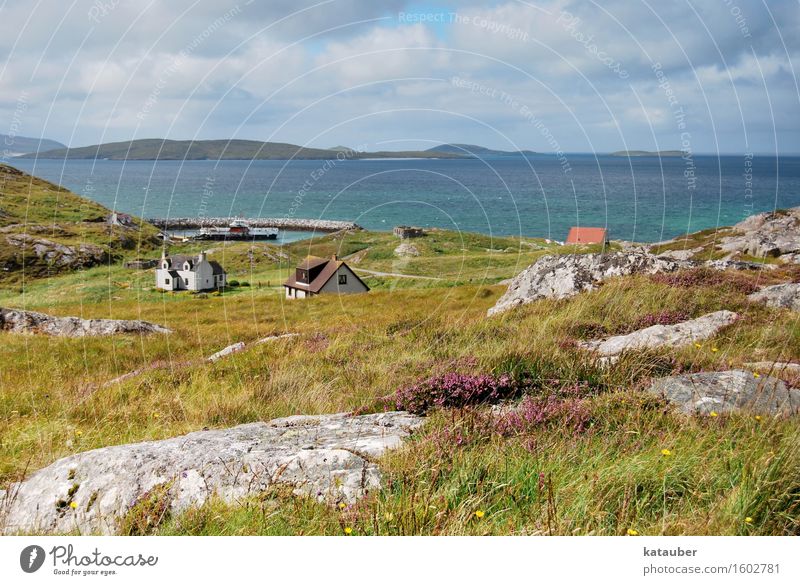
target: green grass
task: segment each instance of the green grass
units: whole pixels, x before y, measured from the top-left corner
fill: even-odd
[[[0,164],[0,265],[4,269],[0,274],[0,284],[19,283],[23,280],[67,272],[70,268],[60,266],[55,258],[49,261],[38,257],[31,249],[24,250],[8,241],[7,236],[24,235],[75,248],[83,244],[99,245],[112,261],[149,252],[158,246],[156,228],[135,218],[133,227],[110,226],[104,221],[112,212],[103,206],[77,195],[62,187],[30,175],[7,165]]]
[[[474,423],[486,415],[483,409],[434,413],[425,429],[403,448],[384,457],[385,487],[343,512],[275,490],[235,507],[213,500],[176,518],[162,511],[157,494],[141,503],[123,523],[127,534],[341,534],[349,526],[354,534],[624,534],[630,527],[642,534],[798,534],[800,471],[797,420],[761,420],[745,415],[706,418],[681,416],[641,392],[648,379],[677,369],[691,371],[725,369],[753,361],[797,359],[800,354],[800,317],[795,313],[748,304],[740,285],[743,278],[761,284],[797,278],[791,271],[729,273],[721,284],[671,287],[645,276],[611,280],[597,291],[562,301],[539,301],[490,320],[484,315],[505,290],[495,282],[513,275],[543,253],[562,252],[541,242],[436,231],[413,242],[421,256],[400,261],[391,256],[399,241],[388,234],[367,232],[340,233],[279,248],[268,244],[220,244],[211,254],[230,269],[231,277],[251,284],[215,295],[167,294],[153,290],[152,271],[131,271],[112,265],[0,289],[0,305],[24,307],[59,315],[146,319],[175,329],[171,336],[68,339],[0,334],[0,487],[68,454],[114,444],[170,437],[208,427],[220,428],[287,415],[374,409],[398,387],[437,373],[523,373],[547,385],[585,381],[593,391],[582,400],[593,421],[587,433],[575,434],[564,425],[548,424],[516,436],[499,436]],[[700,347],[632,354],[607,371],[573,346],[584,331],[621,331],[646,314],[667,310],[688,312],[693,317],[724,308],[741,312],[744,318]],[[431,276],[442,280],[369,277],[370,294],[286,302],[279,284],[291,266],[307,254],[352,256],[354,268]],[[227,345],[284,332],[299,332],[301,336],[250,348],[211,365],[198,361]],[[168,364],[109,387],[104,383],[126,372],[155,363]],[[142,523],[152,508],[160,510],[157,524]],[[456,431],[464,437],[460,444],[448,438]]]

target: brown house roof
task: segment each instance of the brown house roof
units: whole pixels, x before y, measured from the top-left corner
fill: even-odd
[[[306,290],[312,293],[318,293],[337,271],[342,266],[346,266],[345,262],[339,260],[318,258],[318,257],[309,256],[296,268],[306,270],[326,264],[313,281],[306,285],[305,283],[298,283],[296,279],[296,272],[290,275],[283,286],[302,290]],[[356,279],[369,291],[369,287],[349,267],[347,267]]]
[[[566,242],[568,244],[604,244],[607,239],[607,231],[605,228],[585,227],[572,227],[569,232]]]

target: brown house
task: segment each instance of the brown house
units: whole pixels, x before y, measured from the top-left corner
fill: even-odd
[[[566,242],[568,244],[605,244],[607,241],[607,230],[604,228],[588,227],[572,227],[569,232]]]
[[[346,294],[366,292],[371,289],[342,261],[335,255],[328,259],[310,256],[297,266],[294,274],[290,276],[284,284],[287,299],[305,298],[314,295],[326,293],[339,293]]]

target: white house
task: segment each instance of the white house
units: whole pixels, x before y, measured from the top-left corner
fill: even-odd
[[[284,284],[287,299],[303,298],[319,294],[332,293],[360,293],[370,291],[369,287],[342,261],[335,255],[330,259],[308,256],[296,269],[295,274],[291,275]]]
[[[218,262],[208,260],[204,251],[197,256],[180,255],[170,256],[163,255],[156,269],[156,288],[172,291],[181,290],[200,291],[221,288],[227,283],[227,277],[225,271]]]

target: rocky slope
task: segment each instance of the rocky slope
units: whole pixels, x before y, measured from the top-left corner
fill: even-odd
[[[116,213],[98,204],[77,195],[64,188],[6,165],[0,164],[0,279],[7,281],[18,280],[23,273],[26,277],[42,277],[90,267],[117,260],[127,250],[149,251],[159,245],[156,228],[136,218]]]
[[[579,293],[595,289],[601,282],[609,278],[640,273],[652,274],[660,272],[670,272],[678,269],[684,264],[675,260],[660,258],[641,250],[600,254],[567,254],[543,257],[513,278],[506,292],[488,312],[490,316],[504,312],[515,307],[545,298],[556,299],[568,298]]]

